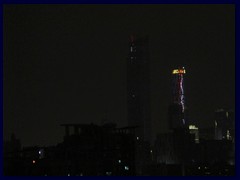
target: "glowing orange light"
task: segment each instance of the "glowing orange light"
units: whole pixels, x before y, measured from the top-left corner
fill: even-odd
[[[172,73],[173,74],[185,74],[186,73],[185,69],[174,69]]]

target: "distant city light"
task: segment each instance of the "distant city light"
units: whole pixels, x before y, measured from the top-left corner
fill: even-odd
[[[121,160],[118,160],[119,163],[121,163]]]
[[[110,176],[112,173],[113,172],[106,172],[106,175]]]
[[[125,170],[129,170],[129,167],[127,166],[124,167]]]
[[[31,162],[34,164],[37,162],[34,160]]]
[[[198,129],[199,128],[194,125],[189,125],[189,129],[193,129],[198,130]]]
[[[139,137],[137,137],[137,140],[139,140]]]
[[[230,132],[231,131],[227,130],[227,139],[229,140],[231,136],[230,137]]]

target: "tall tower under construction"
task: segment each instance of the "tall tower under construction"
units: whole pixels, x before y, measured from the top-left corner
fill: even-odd
[[[186,111],[185,101],[184,86],[184,76],[186,73],[186,71],[184,67],[179,67],[178,69],[174,69],[172,72],[172,101],[170,106],[169,107],[168,116],[169,114],[169,119],[170,129],[178,129],[187,128],[188,126]]]
[[[137,138],[146,141],[151,142],[151,129],[150,96],[150,88],[149,55],[148,38],[146,37],[137,38],[131,35],[129,45],[129,52],[127,60],[127,96],[128,126],[137,126],[136,130],[136,134]]]

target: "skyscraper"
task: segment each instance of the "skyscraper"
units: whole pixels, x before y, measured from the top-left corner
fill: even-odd
[[[188,126],[187,118],[186,113],[185,99],[184,88],[184,75],[186,72],[183,66],[182,68],[174,69],[172,72],[172,102],[170,106],[169,107],[168,116],[169,114],[169,119],[170,129],[174,129],[187,128]]]
[[[127,90],[128,122],[129,126],[139,126],[136,130],[136,134],[137,138],[142,140],[151,142],[151,125],[150,102],[150,88],[149,55],[148,38],[146,37],[137,38],[131,35],[129,45],[129,52],[127,60]]]

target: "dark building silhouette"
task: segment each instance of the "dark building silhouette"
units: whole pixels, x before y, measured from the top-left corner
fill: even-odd
[[[186,131],[185,132],[181,129],[170,133],[160,134],[158,136],[155,143],[154,154],[156,160],[156,164],[150,170],[152,174],[161,175],[179,175],[183,176],[192,175],[202,175],[231,176],[235,174],[235,144],[230,140],[218,140],[202,139],[197,144],[194,140],[194,136]],[[173,172],[172,167],[176,168]]]
[[[195,143],[195,139],[194,135],[189,133],[187,130],[185,131],[181,129],[180,130],[176,130],[173,132],[161,134],[158,135],[155,142],[155,152],[157,163],[162,164],[178,164],[182,165],[191,162],[193,156],[192,152],[193,144]]]
[[[226,139],[229,140],[234,140],[235,138],[235,121],[234,112],[231,110],[223,109],[219,109],[215,111],[215,138],[218,140]]]
[[[215,131],[214,127],[210,127],[206,128],[200,128],[199,131],[199,135],[200,141],[203,140],[214,140],[215,138]]]
[[[149,56],[148,37],[144,37],[138,38],[131,35],[129,45],[129,52],[127,60],[127,98],[128,126],[139,126],[136,130],[136,136],[140,139],[146,141],[151,142],[151,117],[150,108],[151,110],[150,103],[150,85]]]
[[[150,77],[149,46],[149,42],[148,37],[139,37],[131,36],[129,43],[129,52],[127,60],[127,118],[129,126],[136,126],[135,136],[136,140],[134,157],[135,155],[135,161],[136,175],[143,175],[145,169],[151,161],[151,148],[150,146],[152,142],[151,118],[150,93]]]
[[[130,127],[116,128],[116,124],[109,123],[101,126],[93,124],[65,124],[61,125],[65,128],[65,134],[63,142],[60,143],[55,146],[43,147],[34,146],[32,147],[25,147],[20,150],[12,152],[5,152],[5,158],[4,171],[4,175],[15,175],[50,176],[128,176],[135,175],[135,145],[136,141],[134,133],[136,127]],[[19,153],[20,154],[18,158],[13,158],[7,154],[11,155]]]
[[[4,141],[3,146],[3,167],[4,175],[20,175],[22,170],[21,152],[21,148],[22,150],[20,139],[18,139],[16,138],[14,132],[11,136],[10,140]],[[13,166],[14,165],[16,166]]]
[[[187,108],[185,104],[184,82],[184,76],[186,72],[183,66],[182,68],[174,69],[172,72],[172,103],[170,104],[168,112],[169,122],[170,129],[188,128],[188,121]]]
[[[91,124],[62,124],[65,128],[65,135],[64,142],[59,145],[60,147],[64,148],[64,157],[67,162],[68,171],[67,174],[74,175],[104,175],[102,176],[111,175],[135,175],[135,161],[134,157],[135,147],[135,139],[134,135],[135,127],[116,128],[116,124],[109,123],[102,126]],[[69,132],[70,128],[75,129],[71,135]]]

